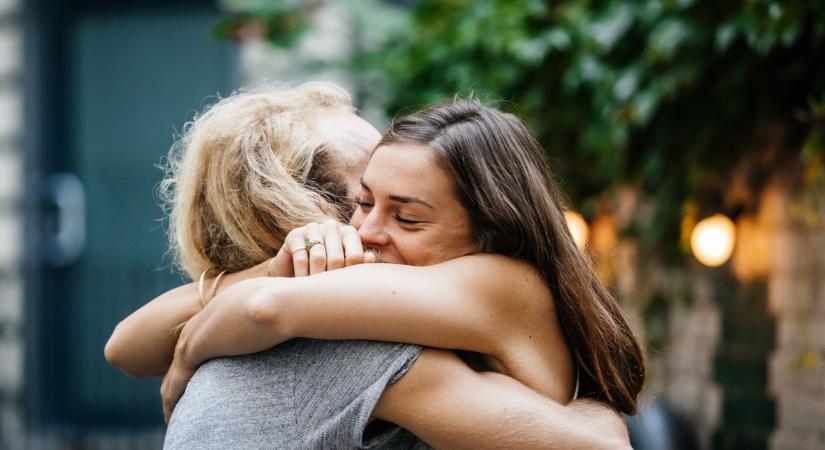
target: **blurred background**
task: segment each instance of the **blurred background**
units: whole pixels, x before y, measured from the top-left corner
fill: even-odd
[[[337,0],[277,1],[133,0],[0,0],[0,448],[160,448],[163,432],[158,380],[132,380],[104,363],[103,347],[116,322],[151,298],[184,281],[165,252],[165,223],[154,191],[163,174],[158,168],[178,131],[200,109],[241,86],[268,82],[335,81],[351,90],[364,116],[381,130],[396,116],[458,93],[477,96],[523,117],[537,134],[570,202],[569,222],[583,250],[590,252],[645,342],[650,369],[642,415],[628,419],[636,449],[825,449],[825,16],[825,4],[817,0],[745,0],[730,2],[691,0],[603,1]]]

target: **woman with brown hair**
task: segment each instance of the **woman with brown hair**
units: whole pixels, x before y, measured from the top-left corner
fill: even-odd
[[[106,347],[106,359],[133,376],[163,375],[169,367],[177,337],[169,328],[194,317],[184,336],[199,323],[199,318],[219,318],[208,302],[216,292],[229,291],[238,280],[267,275],[293,276],[317,273],[370,260],[353,228],[328,222],[303,226],[286,235],[286,230],[310,221],[322,221],[339,211],[344,194],[354,191],[370,151],[378,140],[377,132],[356,115],[344,90],[326,84],[312,84],[289,90],[269,90],[235,95],[218,103],[188,127],[181,144],[173,151],[170,175],[164,185],[171,205],[171,242],[180,265],[196,282],[162,295],[119,324]],[[506,376],[470,371],[452,352],[389,344],[362,342],[343,343],[295,339],[286,345],[240,360],[231,358],[212,361],[192,384],[186,396],[212,395],[204,408],[193,408],[199,422],[173,421],[170,433],[188,425],[190,439],[166,441],[170,447],[262,446],[261,436],[249,432],[250,423],[237,420],[243,415],[273,446],[303,448],[332,443],[335,448],[365,446],[363,432],[370,415],[402,425],[436,446],[615,448],[628,445],[621,421],[604,408],[580,400],[565,408],[542,398]],[[472,252],[469,226],[461,206],[447,209],[460,214],[442,217],[454,223],[438,233],[447,240],[429,242],[415,237],[408,244],[424,246],[415,254],[398,233],[392,246],[382,236],[364,237],[387,261],[430,264]],[[500,365],[488,358],[492,366],[518,377],[566,402],[570,397],[574,377],[567,348],[561,348],[549,364],[533,359],[516,368],[505,357]],[[313,380],[322,362],[336,370],[326,387],[349,387],[348,396],[331,400],[330,391],[315,396],[309,416],[285,409],[273,400],[259,411],[234,401],[241,391],[250,392],[259,402],[294,396],[296,381]],[[284,380],[271,379],[272,363],[309,353],[314,367],[294,367]],[[420,292],[422,297],[460,291],[466,277],[457,276],[455,288]],[[424,185],[442,189],[451,181],[421,174]],[[438,340],[431,341],[444,347],[483,350],[481,346]],[[537,330],[537,341],[562,341],[557,332]],[[296,438],[296,424],[312,427],[322,418],[324,425]],[[504,274],[514,264],[503,257],[482,264],[499,265]],[[447,277],[463,264],[478,264],[472,257],[456,259],[457,265],[445,271]],[[267,428],[273,415],[289,431]],[[385,358],[396,369],[380,367],[369,358]],[[372,440],[369,445],[397,445],[399,440]],[[392,220],[412,227],[411,221],[394,213]],[[363,233],[372,228],[364,215],[360,224]],[[167,381],[184,372],[175,368],[167,374]],[[362,197],[359,215],[368,209],[367,197]],[[543,374],[536,378],[524,375],[538,361],[532,369]],[[227,307],[222,293],[212,301]],[[554,376],[560,367],[558,384],[545,375]],[[252,286],[238,285],[237,295]],[[390,197],[394,201],[408,201],[411,197]],[[366,381],[369,395],[361,392]],[[489,306],[479,302],[479,312]],[[280,248],[277,258],[268,257]],[[351,422],[342,421],[350,413]]]
[[[562,201],[536,140],[517,118],[472,101],[458,100],[413,114],[395,122],[372,155],[364,175],[352,222],[365,245],[375,250],[386,264],[362,265],[306,278],[248,280],[225,289],[183,328],[163,389],[166,406],[172,406],[199,364],[214,357],[258,352],[295,337],[322,339],[364,339],[402,342],[479,353],[489,368],[512,377],[555,401],[570,401],[578,378],[580,396],[602,400],[621,412],[633,415],[644,378],[643,352],[615,301],[599,280],[588,258],[577,249],[564,223]],[[292,234],[311,243],[318,239],[301,228]],[[289,247],[290,237],[280,253],[304,253],[305,247]]]

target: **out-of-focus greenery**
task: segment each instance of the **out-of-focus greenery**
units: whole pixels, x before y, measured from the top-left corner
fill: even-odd
[[[563,0],[552,2],[541,0],[421,0],[414,3],[408,24],[386,38],[385,43],[356,57],[360,68],[380,69],[389,81],[390,101],[386,108],[390,117],[462,92],[491,96],[526,119],[548,151],[551,164],[578,208],[588,215],[594,214],[600,199],[622,186],[636,186],[650,201],[651,213],[625,231],[638,236],[643,245],[679,259],[680,223],[684,215],[717,210],[733,215],[752,209],[767,175],[792,160],[820,172],[825,146],[825,4],[819,0],[750,0],[731,2],[704,0]],[[734,168],[747,175],[732,186]],[[748,195],[730,195],[730,191],[744,189]]]
[[[321,5],[323,1],[311,0],[284,0],[280,1],[264,0],[225,0],[221,2],[223,8],[231,14],[227,19],[219,23],[213,30],[215,36],[222,39],[237,38],[262,34],[272,43],[279,46],[294,46],[311,26],[311,15],[314,9]]]

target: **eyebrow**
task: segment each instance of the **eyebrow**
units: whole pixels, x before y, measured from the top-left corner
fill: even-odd
[[[416,197],[410,196],[391,195],[387,198],[392,201],[405,204],[410,203],[418,203],[428,207],[432,209],[436,209],[433,206],[423,200]],[[368,185],[364,181],[362,177],[360,181],[361,186],[367,191],[371,193],[372,192]]]

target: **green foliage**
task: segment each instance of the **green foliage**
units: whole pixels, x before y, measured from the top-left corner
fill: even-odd
[[[246,34],[263,34],[268,41],[277,46],[288,47],[296,44],[309,28],[312,10],[319,5],[319,1],[306,1],[236,0],[224,0],[221,5],[232,13],[229,17],[216,25],[213,32],[216,37],[223,39],[244,38]]]
[[[638,236],[643,244],[679,258],[679,223],[687,202],[733,215],[754,205],[725,199],[733,171],[747,160],[755,160],[748,187],[755,199],[768,173],[785,160],[811,161],[821,167],[825,135],[825,6],[820,0],[745,0],[731,3],[706,0],[563,0],[552,2],[541,0],[421,0],[415,3],[408,25],[400,28],[377,47],[356,56],[357,68],[367,74],[380,70],[389,81],[389,117],[461,93],[489,94],[526,119],[546,148],[553,168],[563,181],[565,190],[586,215],[593,214],[598,199],[620,186],[635,185],[654,203],[651,219],[624,231]],[[758,144],[766,132],[781,129],[780,152],[764,150]]]
[[[598,196],[620,185],[634,184],[655,200],[654,219],[640,230],[642,242],[677,253],[678,225],[684,204],[691,199],[710,209],[728,209],[729,214],[753,205],[722,203],[732,169],[759,150],[752,144],[766,126],[779,126],[785,131],[782,152],[763,164],[765,171],[783,159],[798,158],[805,140],[806,153],[823,153],[823,97],[825,81],[825,4],[818,1],[759,1],[727,2],[680,0],[651,0],[642,2],[570,0],[553,2],[498,0],[481,2],[465,0],[422,0],[414,10],[412,27],[379,52],[383,65],[393,82],[391,112],[448,97],[456,92],[471,90],[497,95],[528,120],[547,149],[554,169],[562,176],[566,189],[587,214]],[[765,176],[750,181],[755,197]]]

